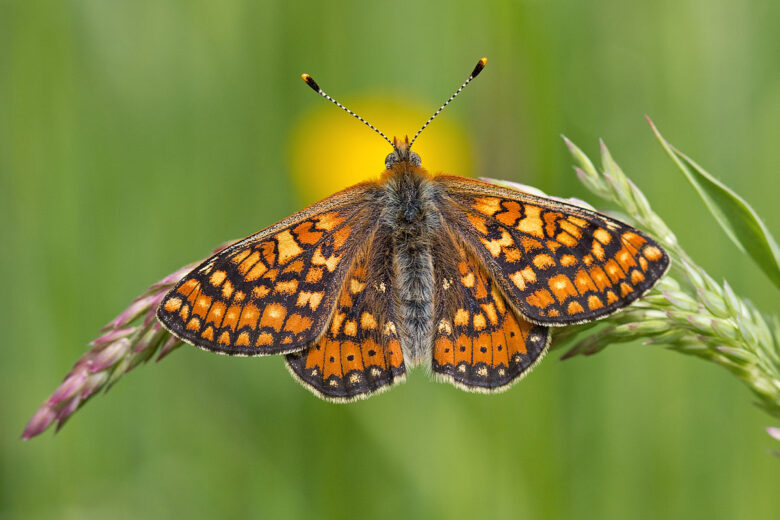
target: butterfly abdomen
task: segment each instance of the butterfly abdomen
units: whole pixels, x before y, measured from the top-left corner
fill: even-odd
[[[413,167],[406,167],[387,179],[384,210],[382,215],[383,223],[393,230],[393,258],[395,286],[399,306],[401,342],[405,360],[410,367],[429,358],[432,335],[434,278],[431,239],[441,227],[440,215],[434,204],[436,187],[429,182],[423,169]]]

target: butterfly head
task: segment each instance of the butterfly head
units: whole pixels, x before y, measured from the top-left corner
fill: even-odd
[[[386,156],[385,161],[385,167],[388,171],[395,165],[401,163],[408,163],[414,166],[421,166],[421,160],[420,156],[411,150],[408,136],[406,136],[403,142],[394,137],[393,144],[394,151]]]

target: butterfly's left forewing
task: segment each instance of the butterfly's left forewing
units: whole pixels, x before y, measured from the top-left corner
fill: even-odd
[[[439,176],[434,179],[446,195],[441,207],[447,224],[475,253],[523,316],[534,323],[556,326],[592,321],[609,315],[630,304],[652,287],[668,269],[669,258],[660,245],[640,231],[624,223],[600,213],[550,199],[537,197],[514,190],[461,177]]]
[[[158,318],[173,334],[194,345],[217,352],[235,355],[260,355],[286,353],[303,349],[322,335],[332,315],[340,289],[366,238],[372,235],[377,226],[375,204],[371,203],[375,185],[367,183],[344,190],[286,219],[228,247],[208,259],[184,277],[165,297],[158,309]]]

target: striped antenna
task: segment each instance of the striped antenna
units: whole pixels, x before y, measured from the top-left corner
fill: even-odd
[[[394,143],[384,134],[374,126],[360,116],[344,106],[336,100],[324,92],[310,75],[306,74],[302,74],[301,76],[308,86],[323,97],[330,101],[366,125],[381,136],[396,150]]]
[[[414,136],[409,145],[410,148],[420,134],[438,115],[446,107],[484,68],[487,62],[487,58],[483,57],[479,61],[472,72],[466,80],[452,95],[426,122]]]

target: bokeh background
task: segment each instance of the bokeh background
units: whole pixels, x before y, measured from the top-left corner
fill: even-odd
[[[83,408],[61,432],[21,443],[22,426],[105,324],[147,285],[227,240],[248,235],[344,185],[379,174],[388,148],[381,139],[312,93],[297,76],[308,71],[331,94],[393,135],[411,134],[460,83],[483,54],[491,59],[485,71],[419,140],[419,150],[430,169],[520,181],[560,196],[579,196],[601,206],[578,185],[559,134],[565,134],[594,156],[601,136],[697,261],[768,311],[777,312],[777,290],[726,238],[653,138],[643,116],[650,113],[667,138],[743,195],[778,234],[780,103],[780,3],[756,0],[594,1],[373,2],[345,0],[323,2],[118,0],[4,0],[0,2],[0,261],[3,295],[0,299],[0,519],[172,518],[776,518],[780,507],[780,462],[766,453],[777,445],[763,431],[772,422],[752,405],[749,393],[725,371],[691,358],[640,344],[618,345],[598,355],[560,363],[553,354],[526,380],[501,396],[472,395],[428,380],[422,370],[414,371],[406,384],[378,397],[346,406],[320,402],[290,379],[281,358],[232,359],[184,347],[159,364],[140,368]]]

